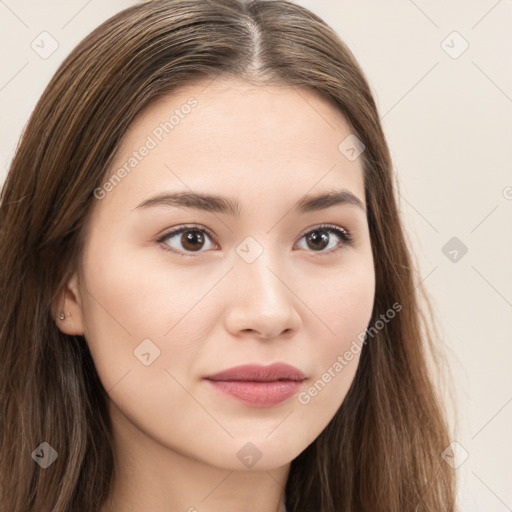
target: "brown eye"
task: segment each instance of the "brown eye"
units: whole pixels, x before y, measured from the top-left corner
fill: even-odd
[[[317,250],[322,250],[328,246],[329,240],[329,235],[325,231],[315,230],[306,236],[306,240],[309,247],[316,251]]]
[[[161,237],[158,241],[169,247],[167,250],[180,253],[200,253],[205,246],[208,248],[208,240],[212,238],[212,237],[205,228],[185,226],[170,232]]]
[[[302,236],[300,240],[305,239],[306,243],[306,248],[312,252],[324,253],[329,254],[335,252],[347,245],[351,245],[353,241],[348,231],[340,227],[327,225],[325,226],[321,226],[309,231]],[[340,240],[337,244],[336,242],[336,237]]]

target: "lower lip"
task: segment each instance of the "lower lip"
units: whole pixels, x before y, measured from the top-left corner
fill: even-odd
[[[232,397],[241,402],[254,407],[265,407],[275,405],[283,402],[298,392],[302,384],[302,381],[285,380],[264,382],[246,381],[215,381],[207,379],[210,384],[218,391]]]

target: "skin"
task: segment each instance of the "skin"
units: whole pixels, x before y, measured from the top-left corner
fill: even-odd
[[[357,369],[359,353],[307,404],[300,403],[295,395],[281,404],[260,408],[243,404],[210,388],[203,377],[240,364],[286,362],[302,370],[307,377],[300,391],[310,388],[370,323],[376,281],[365,209],[346,203],[321,211],[296,214],[290,211],[295,202],[306,194],[346,188],[365,204],[362,161],[349,161],[337,147],[352,130],[340,112],[313,92],[279,85],[254,86],[238,80],[217,78],[213,83],[190,84],[150,105],[130,126],[106,179],[143,145],[156,126],[193,96],[199,104],[118,184],[94,205],[81,265],[60,295],[59,310],[71,313],[59,326],[66,334],[83,334],[90,348],[99,376],[109,395],[117,470],[111,497],[101,512],[135,511],[265,512],[283,510],[284,489],[291,462],[322,432],[341,405]],[[224,195],[239,201],[243,212],[240,217],[176,207],[135,208],[143,201],[163,191],[190,191]],[[172,228],[190,224],[207,227],[216,236],[195,244],[196,252],[180,243],[183,232],[160,243],[156,241]],[[329,245],[323,249],[309,244],[305,235],[324,222],[347,229],[355,240],[350,247],[336,234],[328,231]],[[152,340],[161,353],[149,366],[143,365],[133,352],[145,338]],[[261,255],[250,264],[235,251],[246,237],[253,237],[262,249]],[[254,444],[262,457],[249,469],[236,455],[249,442]],[[185,255],[163,249],[166,244]]]

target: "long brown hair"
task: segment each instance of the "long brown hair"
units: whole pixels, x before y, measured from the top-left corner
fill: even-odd
[[[128,126],[149,102],[188,83],[221,75],[239,77],[261,84],[274,82],[312,90],[329,100],[345,117],[366,148],[362,154],[368,219],[376,274],[375,302],[370,326],[396,302],[402,306],[400,313],[364,345],[355,379],[340,409],[318,438],[292,461],[285,492],[288,512],[366,512],[451,511],[455,509],[454,473],[440,455],[450,442],[448,428],[426,361],[437,340],[421,304],[412,257],[399,215],[392,162],[368,82],[349,49],[326,23],[305,8],[283,0],[244,2],[232,0],[158,0],[129,8],[110,18],[83,40],[63,62],[42,95],[22,135],[2,190],[0,216],[0,509],[4,512],[98,510],[109,494],[114,468],[110,421],[106,405],[108,396],[98,377],[84,337],[64,335],[56,326],[55,297],[80,263],[85,230],[94,202],[94,191],[102,183]],[[45,440],[59,453],[54,463],[43,471],[30,455]]]

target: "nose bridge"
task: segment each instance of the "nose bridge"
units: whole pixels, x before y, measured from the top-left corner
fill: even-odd
[[[265,241],[261,235],[257,241],[253,236],[248,236],[245,240],[241,242],[237,248],[238,257],[235,266],[237,280],[239,279],[243,289],[247,292],[252,293],[254,300],[263,300],[270,306],[277,306],[279,301],[286,298],[286,288],[283,283],[277,276],[279,272],[278,268],[282,268],[283,255],[278,252],[276,245],[276,240],[271,236],[265,237]]]
[[[229,326],[233,331],[248,330],[255,330],[265,337],[274,337],[287,330],[295,330],[298,326],[299,318],[293,304],[293,294],[286,283],[286,276],[282,275],[285,263],[285,256],[277,245],[276,239],[271,236],[261,237],[257,240],[253,237],[249,236],[240,243],[236,250],[237,254],[235,260],[233,277],[236,283],[236,291],[231,298],[229,321]]]

